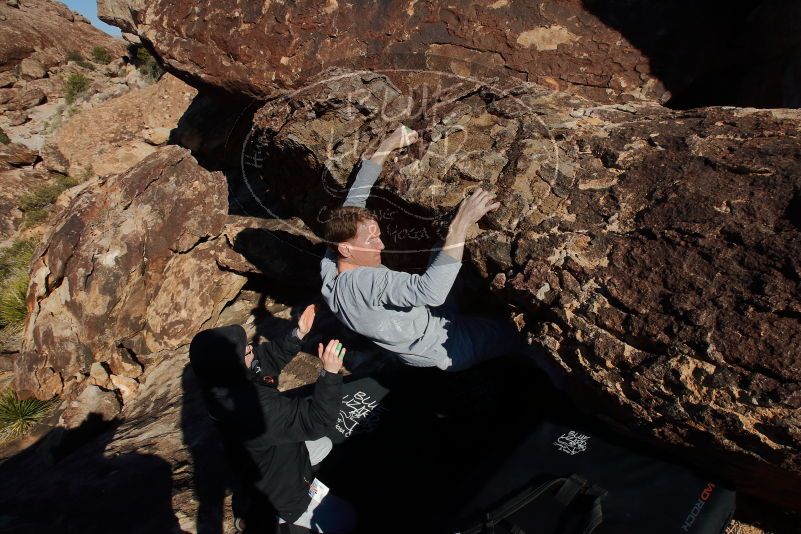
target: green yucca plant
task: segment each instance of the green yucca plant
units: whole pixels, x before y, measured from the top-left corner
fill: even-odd
[[[48,209],[57,199],[62,192],[78,184],[81,180],[71,177],[63,177],[59,176],[55,181],[39,186],[22,196],[19,201],[18,207],[23,213],[23,228],[27,228],[38,224],[47,220],[49,213]]]
[[[0,394],[0,441],[5,441],[19,437],[27,433],[39,422],[50,413],[57,401],[57,397],[47,401],[35,399],[20,400],[12,389],[8,389]]]
[[[15,240],[12,245],[0,251],[0,327],[8,331],[19,331],[23,324],[27,311],[26,301],[29,278],[28,270],[36,244],[33,239],[27,240]]]
[[[27,270],[31,262],[33,253],[37,244],[36,240],[32,239],[17,239],[8,247],[0,250],[0,280],[6,279],[10,277],[19,270]]]
[[[5,280],[0,289],[0,326],[17,330],[21,328],[25,319],[27,312],[26,300],[29,281],[29,276],[26,270],[19,270],[11,277]]]

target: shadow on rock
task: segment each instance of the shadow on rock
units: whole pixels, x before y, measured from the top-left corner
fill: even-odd
[[[7,533],[53,532],[76,533],[108,532],[143,533],[182,533],[172,508],[172,479],[170,463],[157,456],[136,451],[106,458],[104,452],[122,421],[104,422],[99,414],[91,413],[81,425],[74,429],[55,428],[34,445],[0,465],[0,522],[0,530]],[[142,443],[139,449],[146,449],[146,443]]]
[[[229,398],[220,397],[211,387],[205,394],[210,410],[236,411],[240,432],[234,432],[226,438],[216,428],[204,403],[204,394],[190,365],[184,368],[182,380],[184,402],[181,417],[184,440],[192,455],[194,492],[198,502],[196,521],[198,534],[220,534],[224,532],[225,506],[226,493],[230,490],[232,494],[232,509],[234,516],[245,518],[248,534],[275,533],[275,512],[269,503],[252,486],[259,471],[242,446],[242,440],[252,439],[264,432],[261,408],[255,386],[251,384],[241,387]]]
[[[801,40],[796,30],[801,14],[801,7],[776,0],[740,0],[733,2],[710,0],[698,2],[647,2],[583,0],[584,8],[617,31],[649,58],[651,73],[658,78],[671,94],[666,104],[675,110],[714,105],[729,105],[751,107],[797,107],[801,104],[798,94],[798,74],[801,69]]]
[[[225,492],[235,485],[227,465],[221,438],[208,415],[203,402],[201,391],[191,367],[187,365],[183,370],[182,379],[183,401],[181,415],[181,425],[183,433],[183,440],[191,454],[193,467],[193,483],[195,496],[198,501],[198,507],[196,520],[198,534],[223,533],[224,509]]]
[[[233,240],[233,249],[244,257],[256,270],[267,278],[271,296],[279,300],[291,301],[316,296],[321,285],[319,272],[321,259],[325,252],[323,245],[311,242],[302,232],[306,229],[299,220],[289,220],[285,221],[274,219],[259,221],[260,228],[244,228],[238,232]]]

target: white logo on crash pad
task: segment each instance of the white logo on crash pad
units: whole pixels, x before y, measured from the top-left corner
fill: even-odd
[[[586,451],[590,436],[573,431],[570,431],[566,434],[562,434],[554,443],[558,450],[568,454],[573,455]]]
[[[343,397],[336,425],[336,429],[347,438],[354,434],[372,431],[383,413],[388,411],[385,407],[381,406],[378,401],[373,399],[366,393],[362,391],[358,391],[353,395],[346,395]]]

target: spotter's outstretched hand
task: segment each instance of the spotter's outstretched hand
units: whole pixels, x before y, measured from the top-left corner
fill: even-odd
[[[331,339],[325,347],[320,342],[318,345],[318,355],[322,362],[324,370],[327,372],[336,374],[341,369],[343,360],[346,350],[341,344],[338,339]]]
[[[299,339],[303,339],[307,333],[308,334],[312,327],[316,314],[316,304],[309,304],[304,310],[299,318],[297,327]]]

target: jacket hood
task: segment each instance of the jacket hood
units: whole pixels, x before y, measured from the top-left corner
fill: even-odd
[[[216,386],[228,386],[247,381],[247,377],[244,358],[247,341],[245,330],[239,325],[231,325],[204,330],[195,335],[191,342],[189,352],[191,366],[201,385],[205,387]]]

